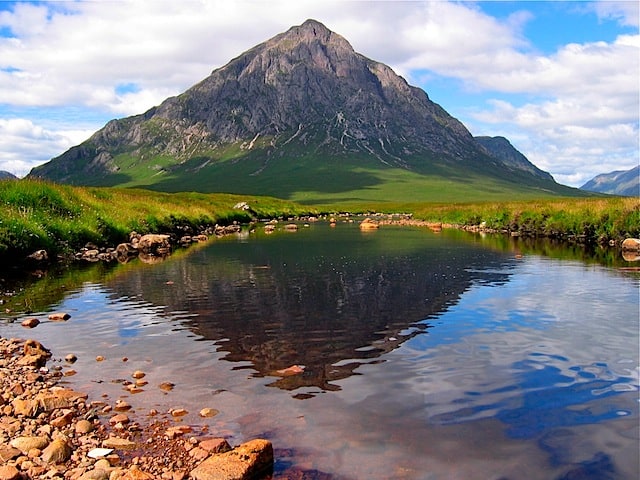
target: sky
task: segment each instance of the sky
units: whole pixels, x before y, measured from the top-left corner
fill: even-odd
[[[347,39],[357,52],[390,66],[411,84],[425,90],[431,99],[465,124],[473,135],[504,136],[537,167],[552,174],[559,183],[578,187],[600,173],[633,168],[639,164],[640,64],[639,1],[403,1],[237,0],[110,0],[30,2],[0,1],[0,168],[20,176],[83,141],[111,120],[140,113],[184,91],[248,49],[312,17]]]

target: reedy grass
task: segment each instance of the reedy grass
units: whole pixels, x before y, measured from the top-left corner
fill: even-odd
[[[489,229],[552,237],[584,236],[586,241],[602,243],[611,240],[619,241],[628,237],[640,238],[640,197],[615,197],[609,196],[593,198],[549,198],[537,200],[501,201],[447,204],[439,203],[386,203],[350,205],[351,211],[373,211],[387,213],[401,212],[412,213],[416,219],[465,226],[475,226],[482,225]]]
[[[20,260],[33,251],[43,249],[52,254],[69,253],[90,242],[100,246],[114,245],[127,240],[131,231],[142,233],[195,233],[218,223],[249,222],[252,214],[232,207],[240,201],[247,202],[258,216],[267,218],[305,214],[313,209],[273,198],[244,195],[185,193],[170,194],[142,190],[92,187],[75,187],[32,180],[9,180],[0,182],[0,260]]]

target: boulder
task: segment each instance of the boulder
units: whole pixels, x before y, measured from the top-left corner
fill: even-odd
[[[14,438],[10,443],[10,446],[19,450],[26,455],[30,450],[35,449],[41,450],[48,446],[49,442],[50,444],[49,438],[42,436],[22,436]]]
[[[362,230],[372,230],[377,229],[379,228],[379,224],[369,218],[366,218],[360,223],[359,228]]]
[[[218,438],[213,438],[204,440],[200,442],[199,447],[204,450],[211,453],[224,453],[232,450],[231,446],[228,443],[224,438],[216,437]]]
[[[87,261],[94,262],[99,260],[98,256],[99,258],[100,251],[96,249],[91,249],[87,250],[83,250],[80,254],[80,259]]]
[[[146,234],[141,237],[137,243],[137,248],[141,251],[148,254],[152,254],[159,253],[163,254],[168,252],[170,248],[170,236],[163,234]]]
[[[35,328],[41,322],[36,318],[29,318],[22,321],[21,325],[26,328]]]
[[[23,355],[41,355],[50,358],[52,353],[39,342],[37,340],[29,339],[24,343],[23,350]]]
[[[131,450],[136,448],[137,444],[127,439],[116,437],[109,437],[102,442],[102,446],[105,448],[109,448],[119,450]]]
[[[21,366],[32,366],[38,368],[43,367],[51,356],[50,351],[43,346],[40,342],[30,339],[25,342],[23,349],[23,356],[18,360],[17,364]]]
[[[20,450],[14,447],[8,445],[0,446],[0,462],[5,463],[18,457],[23,453]]]
[[[29,418],[35,418],[39,413],[38,409],[39,405],[37,401],[29,399],[16,398],[11,403],[14,411],[14,415],[22,415]]]
[[[41,408],[46,412],[50,412],[59,409],[65,409],[72,408],[78,400],[86,400],[88,396],[87,394],[64,388],[60,388],[50,391],[52,392],[42,392],[37,395],[36,398],[39,402]]]
[[[116,248],[115,253],[115,257],[117,261],[122,263],[126,263],[137,256],[139,252],[137,248],[133,244],[129,243],[120,243]]]
[[[270,441],[262,439],[256,439],[245,443],[226,453],[216,454],[212,455],[190,472],[190,477],[194,480],[247,480],[255,478],[264,473],[269,473],[273,468],[273,448]]]
[[[623,241],[623,242],[621,246],[622,250],[625,251],[640,251],[640,239],[632,238],[628,238]]]
[[[29,259],[37,261],[47,261],[48,259],[48,254],[46,250],[38,250],[33,253],[29,255],[28,256]]]

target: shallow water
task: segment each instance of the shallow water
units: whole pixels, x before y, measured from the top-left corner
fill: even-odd
[[[58,365],[79,372],[64,381],[105,399],[127,398],[141,416],[150,408],[185,407],[190,413],[183,421],[228,437],[233,444],[259,436],[271,439],[276,450],[276,476],[304,470],[306,478],[363,479],[563,479],[634,479],[639,477],[639,278],[637,274],[583,261],[555,259],[534,253],[515,242],[491,242],[456,232],[436,234],[421,229],[388,227],[365,234],[346,222],[333,229],[322,222],[294,233],[254,234],[216,240],[157,265],[127,265],[88,274],[64,288],[59,301],[41,309],[40,317],[50,310],[68,311],[73,317],[65,323],[45,322],[28,333],[62,357],[72,352],[80,358],[74,366]],[[140,394],[128,394],[121,385],[137,369],[146,371],[149,383]],[[0,336],[27,336],[18,322],[0,324]],[[294,365],[304,365],[303,374],[281,377],[276,371]],[[218,408],[220,415],[201,420],[196,413],[203,407]],[[177,384],[172,392],[164,392],[156,386],[165,380]]]

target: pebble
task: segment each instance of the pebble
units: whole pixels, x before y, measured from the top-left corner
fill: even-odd
[[[207,418],[212,417],[218,414],[219,412],[218,410],[211,408],[207,408],[200,409],[199,415],[204,418]]]
[[[124,413],[120,413],[115,415],[109,419],[109,423],[113,425],[117,424],[118,423],[124,424],[128,424],[130,421],[129,417],[125,414]]]
[[[175,384],[174,384],[170,382],[162,382],[159,386],[160,389],[167,392],[173,390]]]
[[[75,426],[75,430],[77,434],[83,435],[91,432],[94,430],[94,426],[92,422],[88,421],[89,420],[82,419],[77,422]]]
[[[72,449],[65,440],[61,439],[54,439],[42,452],[41,457],[44,462],[57,464],[66,462],[70,458],[72,453]]]
[[[133,407],[127,402],[121,399],[117,400],[115,405],[114,410],[122,412],[123,411],[127,411],[131,409]]]

